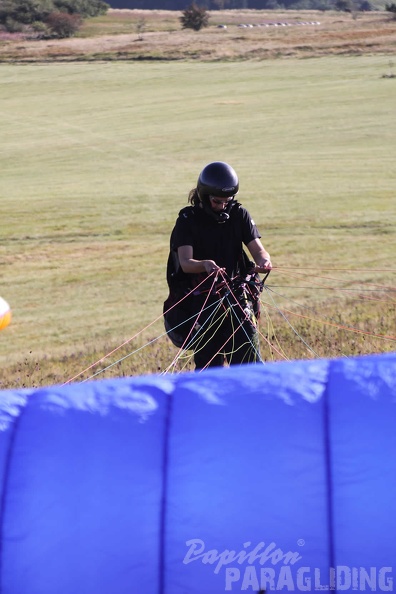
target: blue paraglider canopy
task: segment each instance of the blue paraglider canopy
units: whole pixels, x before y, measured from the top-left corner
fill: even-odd
[[[396,568],[396,354],[328,361],[322,360],[245,366],[176,375],[137,377],[31,390],[2,391],[0,400],[1,544],[0,584],[2,594],[218,594],[222,592],[297,591],[392,591]]]

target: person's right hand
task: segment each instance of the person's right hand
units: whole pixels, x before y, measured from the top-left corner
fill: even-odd
[[[222,268],[217,265],[213,260],[204,260],[203,262],[206,273],[209,275],[220,270],[222,270]]]

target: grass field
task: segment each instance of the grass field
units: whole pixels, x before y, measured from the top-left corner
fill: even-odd
[[[0,387],[37,385],[63,382],[159,318],[158,322],[139,336],[140,344],[162,333],[161,311],[166,294],[165,271],[169,234],[176,217],[204,164],[217,158],[231,162],[241,178],[240,200],[252,212],[276,267],[270,277],[272,285],[297,302],[281,301],[280,308],[299,310],[303,304],[316,309],[314,313],[379,334],[395,335],[395,296],[388,289],[395,286],[395,192],[394,143],[396,128],[394,113],[396,80],[382,77],[388,70],[388,58],[383,55],[354,57],[332,56],[309,60],[298,59],[219,63],[183,62],[133,63],[129,62],[14,64],[0,64],[0,164],[1,178],[0,263],[1,295],[13,306],[13,324],[0,334]],[[394,350],[395,343],[326,327],[318,330],[306,320],[295,321],[319,356]],[[146,373],[165,368],[177,351],[165,341],[113,368],[115,374]],[[263,333],[271,337],[275,332],[289,357],[311,356],[267,299],[269,315],[277,332],[263,316]],[[355,301],[363,293],[381,301]],[[292,278],[294,267],[304,275]]]

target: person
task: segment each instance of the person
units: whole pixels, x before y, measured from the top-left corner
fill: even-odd
[[[167,281],[174,298],[169,297],[164,306],[165,327],[171,332],[171,325],[180,322],[180,314],[187,329],[176,342],[171,338],[176,345],[184,347],[189,339],[188,347],[194,351],[195,369],[224,365],[226,361],[231,365],[261,361],[257,329],[257,306],[258,298],[246,283],[246,279],[252,279],[250,286],[257,285],[258,272],[268,273],[272,267],[270,256],[260,241],[260,234],[249,213],[235,198],[239,190],[239,179],[234,169],[226,162],[216,161],[206,165],[199,175],[196,187],[190,191],[188,199],[190,205],[181,210],[171,234],[167,274]],[[254,262],[250,261],[242,246],[247,247]],[[165,314],[169,310],[169,320]]]

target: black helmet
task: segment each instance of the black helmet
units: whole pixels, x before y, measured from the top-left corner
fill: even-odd
[[[222,197],[226,198],[234,196],[239,191],[239,183],[237,174],[231,166],[224,162],[213,162],[205,166],[199,176],[197,184],[197,189],[200,200],[202,201],[210,195],[218,197]]]

